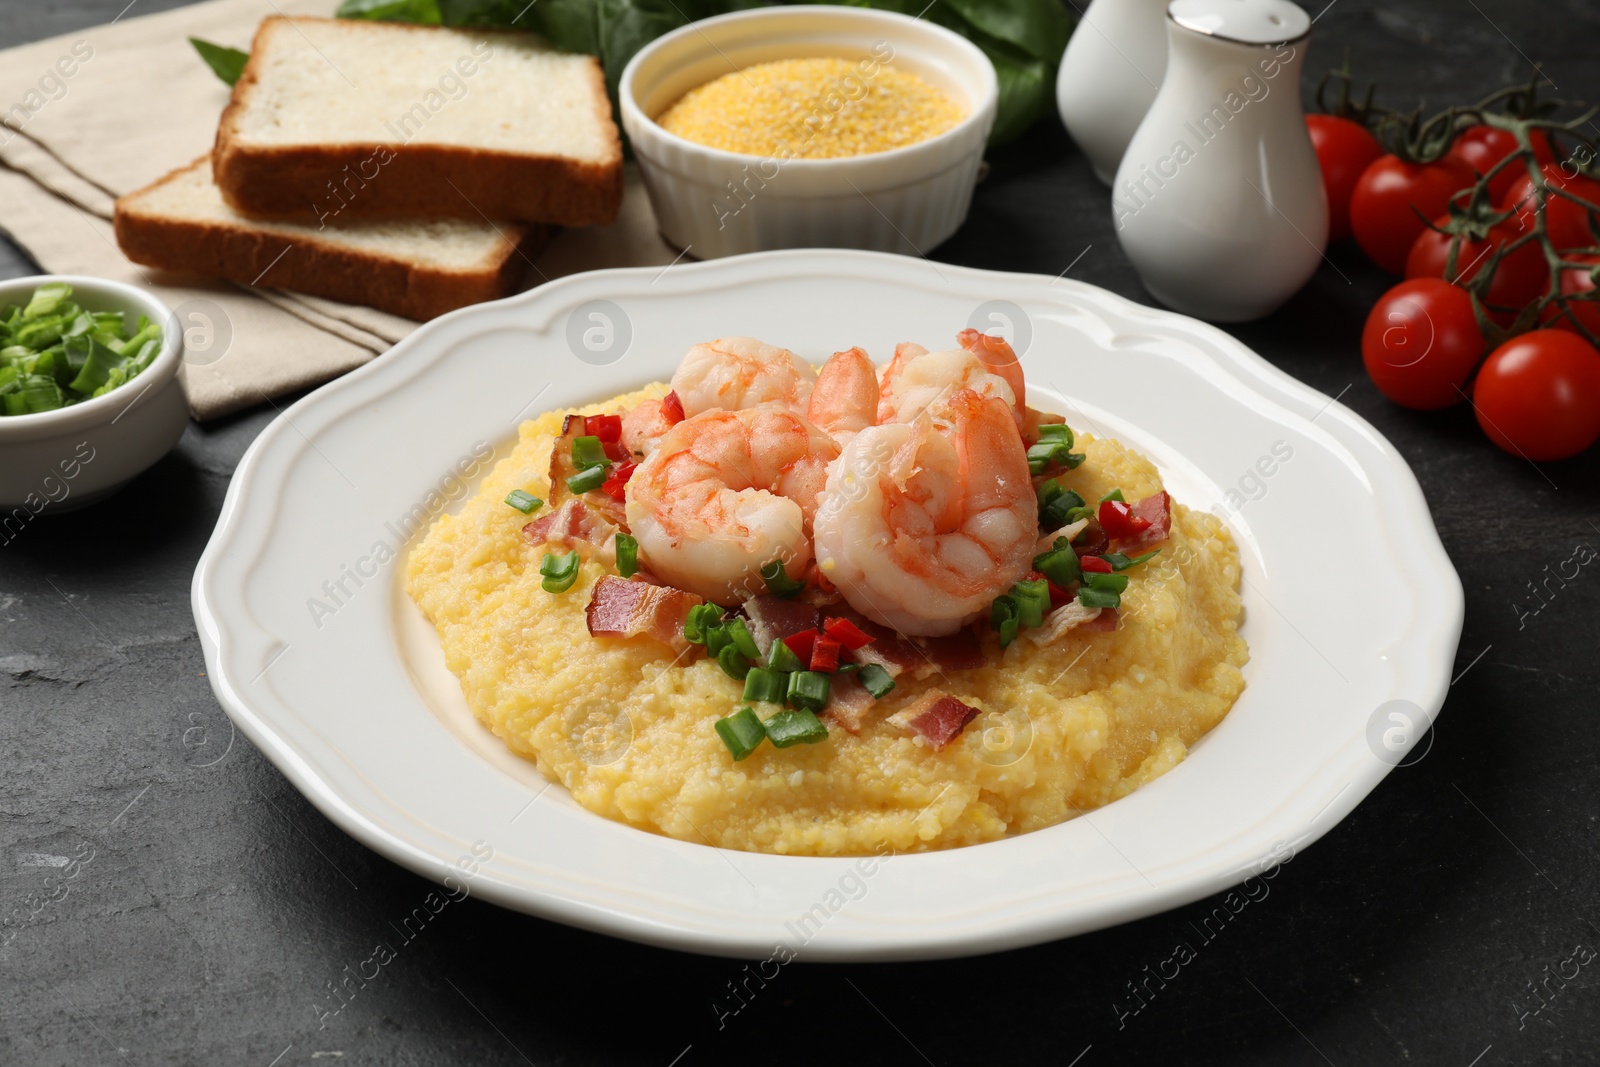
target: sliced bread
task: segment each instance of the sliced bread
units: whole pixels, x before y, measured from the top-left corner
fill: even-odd
[[[131,261],[155,268],[286,289],[376,308],[421,321],[467,305],[507,295],[520,279],[526,260],[549,235],[550,227],[511,223],[493,224],[483,220],[363,221],[331,223],[324,227],[244,218],[225,203],[211,175],[210,159],[204,157],[115,202],[114,228],[118,244]]]
[[[622,153],[600,66],[593,57],[558,52],[531,34],[275,15],[262,21],[244,70],[220,121],[212,159],[217,182],[229,204],[245,214],[293,219],[442,217],[509,219],[577,226],[611,222],[622,196]]]

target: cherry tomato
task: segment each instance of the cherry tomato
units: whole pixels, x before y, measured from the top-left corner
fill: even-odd
[[[1402,274],[1410,249],[1426,226],[1425,220],[1443,216],[1454,194],[1472,186],[1476,176],[1469,165],[1448,156],[1428,165],[1408,163],[1389,153],[1370,164],[1355,186],[1350,207],[1351,228],[1358,243],[1377,266],[1394,274]]]
[[[1473,391],[1478,422],[1491,439],[1505,451],[1537,461],[1562,459],[1580,453],[1600,437],[1600,351],[1574,333],[1546,329],[1518,335],[1496,349],[1480,371]]]
[[[1485,125],[1468,127],[1457,139],[1447,154],[1471,166],[1480,176],[1486,174],[1493,166],[1519,148],[1516,137],[1512,132]],[[1489,182],[1490,193],[1495,203],[1500,203],[1514,184],[1527,173],[1525,165],[1511,162]],[[1529,136],[1536,160],[1541,164],[1553,163],[1555,156],[1547,137],[1542,131],[1536,130]]]
[[[1551,327],[1578,333],[1578,329],[1569,316],[1575,316],[1592,335],[1600,338],[1600,301],[1574,301],[1568,304],[1568,315],[1561,315],[1556,305],[1550,305],[1541,313],[1541,321]],[[1561,292],[1570,295],[1591,291],[1595,288],[1590,269],[1568,268],[1562,271]],[[1600,262],[1600,256],[1579,256],[1574,258],[1592,265]]]
[[[1355,186],[1365,169],[1384,153],[1381,144],[1362,124],[1351,120],[1324,114],[1308,114],[1305,118],[1309,134],[1320,164],[1329,208],[1329,241],[1338,241],[1350,238],[1350,201]]]
[[[1461,387],[1469,377],[1486,347],[1472,311],[1471,299],[1465,290],[1435,277],[1406,280],[1390,289],[1374,306],[1365,323],[1362,338],[1363,361],[1371,379],[1386,397],[1404,406],[1426,411],[1446,407],[1464,398]]]
[[[1517,237],[1516,228],[1509,226],[1492,227],[1486,241],[1464,240],[1457,255],[1456,277],[1445,277],[1452,236],[1433,229],[1425,229],[1417,238],[1407,258],[1405,273],[1407,278],[1438,277],[1458,285],[1473,280],[1487,264],[1494,250],[1509,243]],[[1519,310],[1543,295],[1548,285],[1549,271],[1541,247],[1535,242],[1527,242],[1500,260],[1496,267],[1486,300],[1488,304]],[[1508,327],[1516,316],[1516,311],[1490,312],[1496,323]],[[1435,220],[1435,226],[1443,226],[1448,220],[1448,215]]]
[[[1600,236],[1590,232],[1588,224],[1590,213],[1581,206],[1564,197],[1552,194],[1546,205],[1546,230],[1556,249],[1578,248],[1600,245]],[[1593,204],[1600,205],[1600,182],[1580,175],[1568,176],[1558,164],[1548,164],[1541,168],[1547,183],[1554,188],[1567,190]],[[1508,208],[1518,206],[1517,225],[1530,226],[1537,199],[1531,176],[1525,174],[1512,186],[1501,206]]]

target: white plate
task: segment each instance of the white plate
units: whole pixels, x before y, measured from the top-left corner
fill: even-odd
[[[237,724],[332,821],[391,860],[438,881],[492,849],[469,883],[472,894],[531,914],[656,945],[744,957],[767,957],[779,941],[808,960],[938,957],[1002,950],[1071,935],[1169,909],[1233,885],[1327,832],[1373,788],[1442,705],[1463,619],[1462,592],[1411,472],[1394,449],[1364,420],[1271,366],[1220,330],[1074,282],[972,270],[874,253],[815,250],[758,254],[693,265],[586,273],[430,322],[379,359],[302,399],[264,431],[241,462],[193,584],[193,601],[214,692]],[[1226,719],[1171,773],[1122,800],[1071,822],[996,843],[879,861],[864,875],[855,859],[783,857],[721,850],[646,833],[587,813],[472,721],[428,631],[399,587],[400,564],[376,559],[402,550],[408,515],[423,519],[463,498],[459,472],[485,473],[473,452],[506,455],[520,419],[667,377],[689,344],[717,335],[753,334],[816,358],[857,343],[882,360],[899,339],[942,345],[962,327],[1008,320],[1037,405],[1058,404],[1074,425],[1120,438],[1153,458],[1178,500],[1226,515],[1244,556],[1248,688]],[[1276,443],[1292,457],[1249,479]],[[1256,498],[1232,509],[1242,479]]]

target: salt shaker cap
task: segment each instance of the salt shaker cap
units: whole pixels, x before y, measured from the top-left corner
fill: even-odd
[[[1169,16],[1180,26],[1200,34],[1251,45],[1267,45],[1296,40],[1310,32],[1311,20],[1304,10],[1288,0],[1173,0],[1168,9]]]

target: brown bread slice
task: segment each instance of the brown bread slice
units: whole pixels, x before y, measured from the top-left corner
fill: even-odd
[[[510,293],[520,279],[528,257],[549,237],[549,226],[453,219],[347,222],[324,227],[244,218],[225,203],[211,177],[209,158],[203,157],[116,201],[113,223],[118,244],[131,261],[155,268],[286,289],[375,308],[419,321]]]
[[[217,182],[229,204],[245,214],[303,220],[442,217],[510,219],[574,226],[607,223],[615,219],[622,196],[622,153],[600,66],[593,57],[558,52],[531,34],[275,15],[261,22],[245,69],[220,120],[212,158]]]

